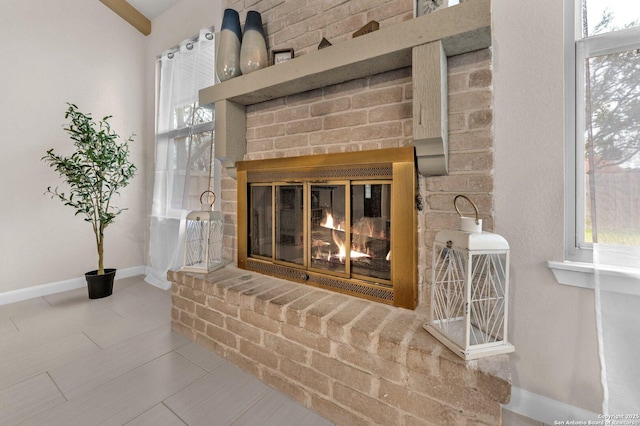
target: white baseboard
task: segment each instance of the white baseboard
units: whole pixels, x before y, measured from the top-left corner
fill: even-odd
[[[3,305],[62,292],[79,288],[86,287],[86,281],[84,276],[76,278],[45,284],[17,290],[0,293],[0,305]],[[128,268],[118,269],[116,273],[116,279],[125,278],[145,274],[145,266],[136,266]]]
[[[573,406],[517,387],[512,387],[510,404],[502,406],[505,409],[544,423],[548,425],[554,425],[565,424],[570,420],[576,421],[601,420],[596,413]]]

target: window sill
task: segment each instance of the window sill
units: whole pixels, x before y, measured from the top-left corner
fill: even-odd
[[[598,269],[600,276],[601,290],[634,295],[640,295],[640,270],[636,268],[628,268],[602,265]],[[562,262],[554,261],[548,261],[547,264],[552,271],[559,284],[590,289],[594,289],[595,275],[595,268],[593,264],[587,263],[566,261]]]

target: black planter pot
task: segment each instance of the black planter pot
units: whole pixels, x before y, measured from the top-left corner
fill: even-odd
[[[113,290],[113,284],[116,272],[116,269],[105,269],[105,273],[102,275],[97,275],[98,270],[91,271],[86,273],[85,276],[87,283],[89,299],[97,299],[107,297],[111,295]]]

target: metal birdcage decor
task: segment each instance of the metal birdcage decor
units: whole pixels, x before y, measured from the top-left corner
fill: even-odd
[[[187,215],[184,236],[184,259],[181,271],[200,273],[209,273],[225,265],[222,254],[224,223],[224,215],[218,211],[213,211],[212,207],[215,202],[215,195],[212,191],[208,190],[202,193],[200,197],[201,211],[192,211]],[[212,195],[212,200],[210,204],[203,202],[203,196],[208,193]]]
[[[423,327],[436,338],[462,358],[468,360],[497,354],[513,352],[515,348],[507,340],[508,287],[509,283],[509,244],[502,236],[482,231],[482,221],[478,216],[478,208],[467,196],[459,195],[454,198],[454,206],[460,217],[460,230],[445,230],[438,232],[435,238],[433,252],[431,304],[430,319]],[[456,203],[461,198],[466,199],[475,209],[475,218],[463,217]]]

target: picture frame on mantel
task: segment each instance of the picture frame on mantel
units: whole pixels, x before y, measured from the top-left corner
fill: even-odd
[[[414,0],[414,17],[422,16],[430,13],[442,8],[455,5],[460,3],[465,0]]]
[[[294,51],[291,47],[286,49],[272,50],[272,65],[276,65],[276,64],[290,60],[294,58]]]

